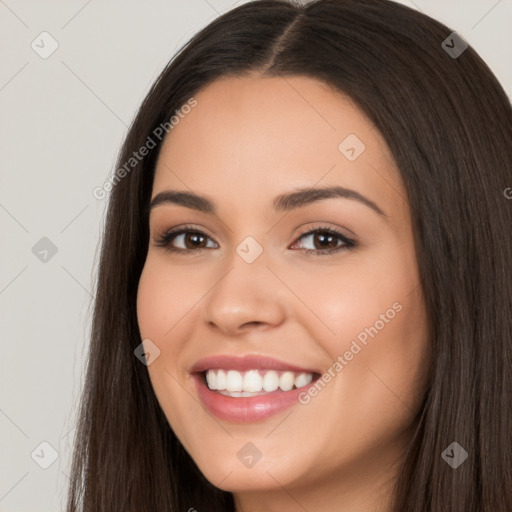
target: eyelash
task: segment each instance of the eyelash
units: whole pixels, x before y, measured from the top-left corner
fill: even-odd
[[[297,241],[307,235],[322,233],[337,237],[344,244],[333,249],[318,250],[314,249],[302,249],[306,254],[325,255],[351,249],[357,245],[356,241],[347,237],[341,233],[329,227],[322,226],[312,230],[304,229],[298,236]],[[198,234],[205,237],[211,238],[203,232],[192,225],[186,225],[176,229],[170,229],[158,238],[155,238],[155,244],[159,247],[163,247],[168,251],[175,253],[183,253],[198,252],[203,250],[207,250],[210,248],[185,249],[173,248],[170,244],[173,239],[182,234]]]

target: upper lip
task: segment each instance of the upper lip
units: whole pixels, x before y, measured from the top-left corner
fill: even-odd
[[[212,369],[219,369],[243,371],[254,369],[267,370],[278,370],[309,373],[319,373],[317,370],[301,367],[284,362],[268,356],[256,355],[235,356],[227,355],[214,355],[198,360],[189,370],[190,373],[197,373]]]

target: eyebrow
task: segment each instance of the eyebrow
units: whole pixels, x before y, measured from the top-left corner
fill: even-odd
[[[321,200],[335,198],[343,198],[357,201],[372,209],[381,216],[385,218],[388,217],[379,206],[374,202],[358,192],[354,190],[338,186],[331,186],[333,187],[301,189],[279,195],[273,200],[273,206],[275,211],[289,211],[297,208],[301,208]],[[159,193],[151,200],[150,210],[161,204],[175,204],[209,214],[216,214],[216,208],[214,203],[205,197],[186,191],[166,190]]]

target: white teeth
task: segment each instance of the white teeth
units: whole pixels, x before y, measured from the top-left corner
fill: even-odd
[[[209,389],[214,390],[218,390],[216,382],[217,380],[216,373],[212,370],[208,370],[206,374],[206,378]]]
[[[244,373],[242,385],[243,391],[252,392],[258,392],[262,390],[262,378],[257,370],[251,370]]]
[[[313,378],[312,374],[308,373],[300,373],[295,379],[295,385],[297,388],[302,387],[312,382]],[[218,382],[218,377],[217,379],[217,384]]]
[[[294,388],[299,388],[307,385],[313,381],[313,373],[297,373],[290,371],[279,372],[272,370],[249,370],[244,372],[240,372],[235,370],[216,370],[211,369],[206,372],[206,379],[209,390],[216,390],[226,395],[235,396],[251,396],[254,394],[263,394],[266,392],[272,392],[277,390],[288,391]]]
[[[295,382],[295,377],[293,373],[294,372],[287,371],[282,374],[279,380],[279,386],[283,391],[287,391],[291,390]]]
[[[242,391],[243,390],[242,386],[243,378],[240,372],[234,370],[230,370],[227,372],[226,383],[226,390],[232,392]]]
[[[216,378],[216,382],[217,388],[215,389],[219,389],[221,390],[226,389],[226,372],[223,370],[218,370],[217,373]]]
[[[276,371],[271,370],[266,372],[263,378],[263,382],[262,384],[263,390],[267,392],[271,392],[277,390],[279,386],[279,379],[278,375]]]

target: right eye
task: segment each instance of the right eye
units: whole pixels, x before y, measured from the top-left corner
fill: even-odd
[[[162,234],[160,237],[155,238],[155,242],[157,246],[162,247],[171,252],[179,253],[194,252],[200,251],[207,248],[213,248],[203,245],[212,239],[203,232],[191,226],[183,226],[177,229],[171,229]],[[175,247],[176,243],[181,244],[182,247]]]

